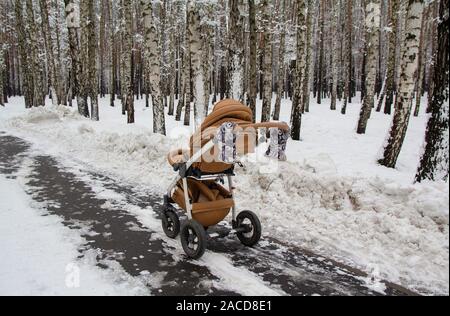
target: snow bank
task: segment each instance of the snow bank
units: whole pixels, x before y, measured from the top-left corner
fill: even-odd
[[[398,176],[403,169],[380,172],[378,166],[358,175],[350,172],[342,173],[340,169],[346,157],[338,156],[338,150],[332,155],[321,152],[319,143],[308,152],[311,143],[290,143],[294,145],[288,162],[278,163],[278,172],[262,173],[259,166],[246,161],[244,169],[237,168],[237,205],[257,212],[262,218],[264,233],[350,264],[373,274],[401,284],[422,293],[449,294],[449,191],[447,183],[433,183],[411,184]],[[174,139],[150,133],[150,128],[138,125],[132,126],[117,125],[104,114],[101,124],[79,117],[65,107],[48,107],[29,111],[4,123],[7,129],[34,142],[39,147],[62,158],[75,160],[98,170],[134,183],[147,185],[162,194],[174,175],[166,160],[167,151],[180,144],[180,138]],[[354,146],[360,137],[352,135],[348,143],[339,143],[335,147]],[[305,151],[296,160],[292,153],[296,153],[299,145],[304,145]],[[384,133],[376,138],[370,134],[365,137],[381,144]],[[332,126],[318,126],[315,131],[327,133]],[[325,135],[310,134],[310,139],[319,139]],[[406,148],[406,152],[411,155],[419,150]]]

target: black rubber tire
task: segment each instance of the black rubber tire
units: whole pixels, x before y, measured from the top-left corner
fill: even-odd
[[[166,235],[170,238],[176,238],[180,232],[180,221],[178,216],[176,212],[171,208],[166,208],[163,213],[162,220],[162,227]]]
[[[189,220],[182,226],[180,237],[182,246],[187,256],[193,259],[199,259],[204,253],[206,249],[207,242],[207,238],[206,233],[204,227],[194,220]]]
[[[260,240],[262,231],[261,224],[256,214],[250,211],[243,211],[239,213],[236,219],[236,227],[239,228],[243,225],[249,225],[251,229],[249,232],[240,232],[236,235],[243,245],[251,247],[255,245]],[[244,223],[245,220],[247,220],[251,223]]]

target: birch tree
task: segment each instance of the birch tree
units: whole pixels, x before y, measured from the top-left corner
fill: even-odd
[[[26,12],[27,16],[26,21],[28,27],[27,30],[27,37],[29,45],[28,48],[30,52],[31,61],[30,64],[30,70],[32,75],[33,85],[33,104],[36,106],[45,106],[45,95],[43,85],[43,73],[42,64],[39,57],[38,32],[32,0],[26,0]]]
[[[65,0],[66,23],[68,30],[68,36],[69,48],[72,66],[71,96],[77,98],[78,110],[79,114],[89,118],[89,111],[86,99],[82,96],[81,85],[83,73],[83,70],[80,57],[80,40],[79,36],[81,24],[80,13],[80,7],[76,5],[75,0]]]
[[[357,132],[359,134],[364,134],[366,131],[367,123],[369,119],[374,102],[376,80],[378,56],[379,42],[380,9],[380,0],[366,0],[366,6],[365,10],[366,14],[365,20],[367,53],[366,60],[365,92],[365,93],[358,123]]]
[[[97,58],[97,44],[98,42],[96,34],[96,16],[94,4],[94,0],[80,0],[81,20],[81,54],[82,58],[85,62],[82,74],[81,87],[81,97],[86,103],[86,110],[87,108],[87,100],[90,99],[91,109],[91,120],[99,120],[98,101],[98,91],[97,64],[96,66]]]
[[[341,114],[346,114],[347,104],[351,99],[351,93],[352,71],[352,27],[353,29],[352,22],[352,0],[346,0],[346,24],[345,28],[346,34],[345,33],[346,40],[345,51],[346,49],[345,56],[345,78],[344,97],[344,101],[341,110]]]
[[[255,0],[248,0],[249,14],[249,63],[249,80],[248,105],[252,111],[253,115],[253,122],[255,122],[256,116],[256,107],[257,85],[257,45],[256,22],[256,9]]]
[[[7,44],[5,44],[3,38],[4,29],[3,22],[4,21],[0,20],[0,106],[4,106],[6,101],[5,100],[5,94],[4,92],[5,88],[4,84],[5,78],[4,73],[6,68],[4,54],[5,48],[3,47]]]
[[[423,0],[408,0],[406,21],[405,30],[405,46],[402,52],[400,81],[395,106],[395,111],[393,121],[383,153],[383,158],[379,160],[379,163],[387,167],[394,168],[401,150],[407,129],[411,112],[412,100],[414,89],[414,76],[417,69],[418,62],[419,44],[420,31],[422,16],[423,4]]]
[[[422,92],[422,88],[424,72],[425,68],[424,59],[425,30],[426,32],[425,26],[425,22],[427,17],[426,12],[428,10],[424,10],[423,15],[421,27],[420,39],[419,44],[419,55],[417,76],[416,87],[416,96],[414,114],[416,118],[419,114],[421,102]]]
[[[162,101],[160,83],[161,73],[161,67],[159,55],[159,41],[153,16],[152,1],[150,0],[142,0],[141,3],[143,9],[143,13],[145,34],[145,57],[147,65],[147,71],[149,75],[149,80],[148,84],[150,87],[150,92],[152,97],[153,117],[153,132],[165,135],[166,133],[164,109],[164,105]]]
[[[188,23],[187,27],[188,31],[189,44],[191,57],[191,62],[193,81],[193,90],[195,118],[195,125],[197,129],[204,120],[207,104],[205,101],[205,80],[207,80],[204,75],[204,71],[202,63],[202,59],[205,55],[203,42],[202,41],[201,25],[200,6],[204,4],[190,0],[188,2]]]
[[[306,1],[301,0],[297,4],[297,19],[296,36],[297,40],[296,51],[296,67],[295,69],[294,92],[292,104],[292,126],[291,135],[293,140],[300,140],[300,131],[301,127],[302,111],[301,107],[302,103],[302,80],[304,72],[305,66],[304,58],[305,46],[306,29],[305,24],[305,15]]]
[[[55,74],[57,82],[56,86],[58,98],[59,103],[63,105],[67,105],[68,97],[67,93],[69,79],[70,77],[68,73],[65,69],[68,68],[66,43],[64,35],[61,30],[61,26],[64,24],[62,18],[62,6],[63,2],[56,0],[54,1],[50,0],[49,10],[50,12],[53,3],[53,9],[55,12],[53,15],[53,26],[54,30],[55,40],[56,41],[54,45],[55,51],[54,55],[56,59],[55,62],[55,68],[56,74]],[[52,35],[52,22],[50,25],[50,35]],[[51,14],[49,16],[49,23],[50,21]],[[52,36],[49,37],[52,39]]]
[[[4,106],[5,105],[4,96],[4,75],[3,75],[5,67],[4,65],[3,46],[2,48],[3,44],[0,40],[0,106]]]
[[[134,82],[132,73],[133,51],[133,13],[131,1],[125,0],[122,5],[123,15],[123,23],[122,27],[123,31],[123,43],[122,60],[123,64],[122,83],[122,109],[125,110],[127,117],[127,123],[131,124],[135,122],[134,113]]]
[[[49,21],[49,13],[47,0],[39,0],[39,2],[41,13],[44,40],[46,51],[47,61],[49,72],[49,78],[50,88],[53,106],[59,104],[57,90],[61,91],[57,88],[58,82],[57,77],[56,60],[54,54],[54,48],[53,41],[51,37],[51,31]]]
[[[430,180],[442,180],[447,181],[449,177],[449,72],[450,57],[449,44],[449,1],[441,1],[439,9],[438,36],[436,62],[433,81],[434,81],[434,91],[430,106],[431,111],[431,115],[427,124],[425,139],[425,149],[415,178],[417,182],[427,179]]]
[[[115,107],[115,101],[117,89],[117,47],[116,40],[117,36],[116,23],[116,19],[114,18],[113,3],[110,3],[110,1],[106,1],[107,10],[110,10],[108,15],[109,19],[109,25],[111,29],[109,37],[111,52],[111,59],[110,80],[109,84],[110,100],[110,106]]]
[[[25,26],[23,15],[23,4],[22,0],[15,0],[15,12],[16,30],[18,38],[18,43],[23,76],[23,88],[25,103],[25,107],[29,108],[34,106],[33,98],[34,84],[32,76],[31,67],[31,62],[30,57],[27,53],[26,39]]]
[[[268,0],[262,0],[261,5],[262,14],[263,32],[263,45],[262,49],[263,59],[262,69],[263,79],[263,100],[262,107],[261,122],[265,122],[270,120],[271,107],[272,93],[272,48],[271,13],[271,6]]]
[[[386,97],[384,109],[384,114],[391,114],[392,102],[393,104],[395,93],[395,71],[397,67],[396,58],[397,41],[398,31],[398,20],[399,0],[390,0],[390,24],[389,28],[390,32],[389,35],[389,51],[387,68],[386,89]]]
[[[176,46],[175,48],[176,37],[175,30],[176,6],[172,3],[170,18],[169,17],[170,30],[169,43],[170,41],[169,48],[169,52],[170,64],[171,66],[169,72],[169,96],[168,115],[173,116],[175,107],[175,86],[177,78],[176,77]]]
[[[230,98],[244,102],[244,93],[243,89],[244,83],[244,41],[243,18],[240,11],[240,7],[242,6],[242,0],[230,0],[229,3],[230,6],[229,29],[228,70],[227,93]]]
[[[333,0],[332,9],[333,22],[332,41],[332,55],[331,53],[332,59],[332,87],[330,107],[331,110],[336,110],[337,95],[338,79],[338,62],[337,58],[338,54],[337,55],[338,49],[338,12],[336,4],[336,0]]]
[[[302,103],[301,107],[302,113],[309,112],[310,95],[311,73],[310,69],[311,67],[311,59],[313,54],[312,49],[312,39],[313,29],[312,24],[314,0],[307,0],[308,4],[307,4],[306,27],[306,46],[305,63],[306,61],[305,68],[305,73],[303,77],[303,81],[302,86],[303,92]]]
[[[283,94],[284,89],[285,56],[285,45],[286,29],[285,16],[286,4],[286,0],[281,0],[279,12],[279,34],[280,32],[279,48],[278,73],[278,77],[276,99],[274,109],[273,120],[279,120],[280,115],[281,101]]]
[[[319,19],[319,25],[320,29],[319,38],[319,55],[318,59],[317,90],[318,91],[317,96],[317,104],[321,104],[323,89],[323,85],[324,77],[323,79],[324,71],[324,40],[325,12],[325,8],[326,0],[320,0],[319,3],[320,8],[319,10],[320,14]]]

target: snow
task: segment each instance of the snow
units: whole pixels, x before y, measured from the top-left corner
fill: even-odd
[[[425,113],[412,117],[396,169],[385,168],[377,164],[376,160],[391,122],[391,117],[373,111],[365,135],[356,135],[355,130],[360,108],[360,103],[349,104],[347,115],[329,109],[329,100],[323,100],[322,105],[311,104],[310,112],[303,116],[301,142],[289,141],[287,149],[288,162],[275,162],[258,155],[250,155],[244,162],[245,168],[237,168],[236,186],[237,206],[254,210],[260,216],[265,234],[311,250],[317,253],[363,269],[369,273],[368,281],[383,278],[425,294],[449,294],[449,190],[447,182],[427,182],[412,184],[419,162],[427,118]],[[13,98],[5,108],[0,108],[0,129],[29,140],[37,147],[68,162],[79,162],[86,166],[137,185],[145,185],[162,195],[175,175],[166,161],[166,154],[172,149],[185,145],[192,129],[181,125],[171,117],[166,117],[168,137],[152,133],[152,112],[141,99],[136,101],[136,125],[126,125],[126,118],[120,115],[120,107],[111,108],[107,99],[100,99],[101,122],[94,122],[78,116],[75,109],[49,106],[25,111],[22,98]],[[281,119],[289,122],[290,102],[282,100]],[[216,254],[208,252],[202,260],[208,267],[217,259]],[[156,226],[150,219],[141,218],[144,225]],[[261,102],[259,100],[257,117],[260,117]],[[262,144],[258,152],[265,152]],[[137,214],[143,210],[130,210]],[[426,96],[422,108],[426,108]],[[375,282],[373,288],[381,288]],[[174,247],[182,249],[177,242]],[[224,271],[215,271],[226,276]]]
[[[81,295],[136,295],[146,293],[145,287],[137,282],[131,279],[118,269],[105,271],[97,268],[93,263],[97,254],[92,250],[86,254],[84,260],[77,259],[78,255],[77,246],[82,246],[83,240],[79,235],[61,224],[57,216],[42,216],[43,212],[30,206],[29,198],[17,181],[6,178],[0,174],[0,249],[1,253],[0,268],[0,295],[31,295],[35,296],[60,295],[76,296]]]

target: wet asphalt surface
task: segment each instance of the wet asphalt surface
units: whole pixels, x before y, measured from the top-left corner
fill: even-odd
[[[153,194],[150,189],[140,188],[122,183],[110,177],[81,168],[74,171],[72,167],[63,166],[56,158],[31,149],[31,145],[22,139],[0,132],[0,173],[9,178],[24,177],[25,190],[34,201],[44,205],[47,213],[61,217],[64,225],[78,232],[86,242],[79,246],[79,259],[83,258],[89,251],[96,250],[96,264],[101,268],[110,269],[111,262],[118,264],[126,273],[145,282],[145,276],[149,276],[147,286],[150,295],[241,295],[237,291],[229,290],[215,269],[202,262],[191,260],[183,255],[181,245],[177,239],[175,244],[159,231],[154,231],[143,225],[136,215],[127,209],[131,207],[148,211],[150,219],[158,221],[162,205],[162,196]],[[268,287],[284,295],[384,295],[368,288],[363,280],[367,276],[362,272],[269,237],[263,237],[259,245],[253,248],[243,247],[233,235],[225,238],[208,240],[208,251],[231,262],[232,266],[263,282]],[[395,284],[385,282],[385,295],[413,295],[415,294]],[[99,187],[113,196],[105,197],[99,194]],[[151,277],[158,275],[158,283],[151,282]],[[226,229],[219,226],[217,230]]]

